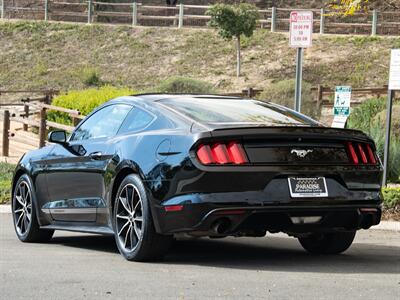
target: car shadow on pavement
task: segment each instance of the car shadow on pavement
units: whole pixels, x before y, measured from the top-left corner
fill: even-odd
[[[273,237],[265,238],[243,238],[237,239],[233,238],[213,240],[205,238],[189,240],[177,240],[165,258],[159,263],[165,265],[194,265],[249,270],[258,270],[304,272],[339,273],[387,273],[400,273],[400,247],[365,243],[354,243],[348,251],[340,255],[313,255],[305,252],[295,238]],[[51,243],[60,244],[64,246],[105,252],[119,254],[113,237],[92,235],[88,236],[60,236],[53,238]]]
[[[203,266],[208,266],[250,270],[288,271],[295,272],[348,273],[393,273],[398,274],[400,270],[400,247],[371,244],[355,244],[345,253],[338,255],[313,255],[305,252],[296,239],[274,237],[257,239],[257,243],[249,243],[249,239],[243,240],[239,239],[235,241],[229,240],[209,240],[181,241],[176,244],[164,262],[168,264],[195,264]]]

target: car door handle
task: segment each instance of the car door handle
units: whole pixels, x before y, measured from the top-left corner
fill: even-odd
[[[89,154],[89,157],[94,160],[98,160],[102,158],[103,154],[102,156],[102,152],[98,151],[99,152],[93,152]]]

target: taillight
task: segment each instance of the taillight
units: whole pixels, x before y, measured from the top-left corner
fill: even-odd
[[[360,154],[362,163],[365,164],[369,163],[368,162],[366,155],[363,148],[362,144],[358,143],[358,151]]]
[[[370,162],[370,163],[375,164],[377,163],[376,156],[372,149],[371,148],[369,144],[366,145],[367,148],[368,158]]]
[[[361,143],[357,143],[347,142],[346,147],[347,145],[347,151],[351,162],[356,165],[361,164],[371,164],[375,165],[377,163],[376,156],[371,147],[369,144]]]
[[[348,142],[347,145],[348,151],[350,155],[351,160],[353,164],[357,164],[359,163],[357,155],[353,146],[351,142]]]
[[[226,164],[231,163],[227,149],[225,144],[219,143],[212,145],[211,148],[214,160],[216,162],[219,164]]]
[[[197,155],[202,164],[210,164],[215,163],[211,150],[210,146],[208,145],[202,145],[198,148],[197,153]]]
[[[220,142],[209,144],[203,144],[198,147],[197,152],[197,156],[200,162],[205,165],[214,164],[244,164],[248,163],[248,160],[245,151],[240,143],[233,141],[226,143]]]

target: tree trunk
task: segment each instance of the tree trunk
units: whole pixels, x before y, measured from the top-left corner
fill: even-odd
[[[240,40],[240,36],[237,36],[237,50],[236,48],[237,52],[237,77],[240,77],[241,69],[241,57]]]

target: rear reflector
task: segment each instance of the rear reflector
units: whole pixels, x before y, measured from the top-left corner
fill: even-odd
[[[363,143],[357,143],[347,142],[346,146],[347,148],[348,155],[351,162],[352,163],[356,165],[361,164],[369,164],[376,165],[377,163],[376,155],[369,144]]]
[[[237,142],[234,141],[226,143],[219,142],[207,145],[199,145],[197,152],[197,156],[200,162],[205,165],[214,164],[221,164],[219,165],[228,164],[244,164],[248,163],[248,159],[246,155],[245,151],[242,145]]]
[[[238,215],[245,214],[246,212],[246,210],[220,210],[222,211],[218,211],[214,214],[217,215]]]
[[[183,209],[183,205],[173,205],[169,206],[165,206],[164,208],[166,212],[171,212],[182,211]]]

